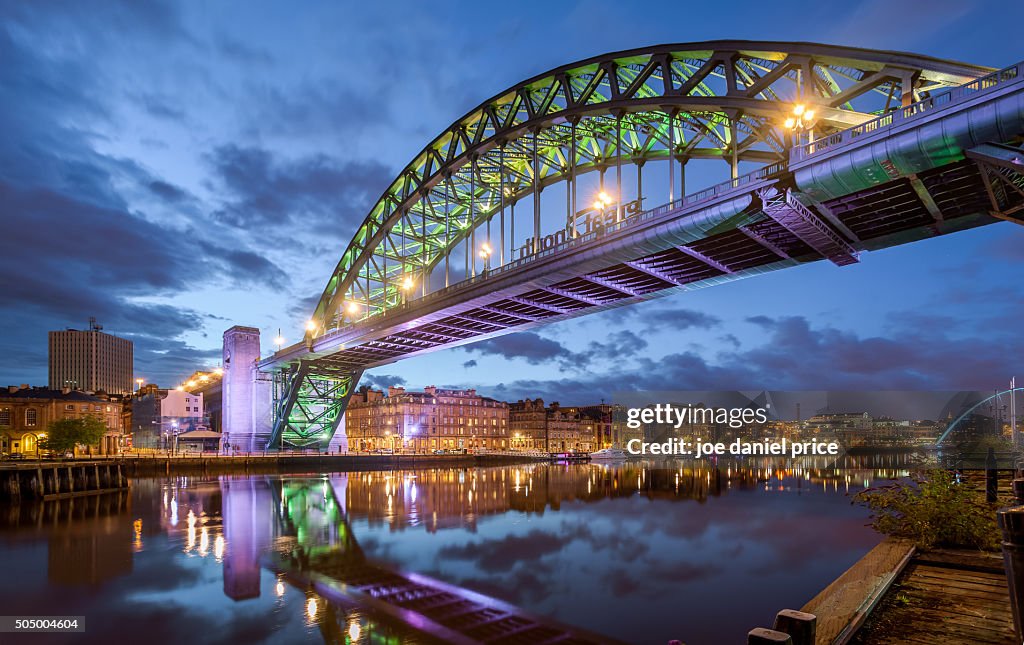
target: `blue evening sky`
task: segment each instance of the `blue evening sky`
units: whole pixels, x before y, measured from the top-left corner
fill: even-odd
[[[997,67],[1024,59],[1019,37],[1024,8],[1019,2],[896,1],[756,3],[590,2],[448,3],[398,2],[214,3],[66,2],[0,3],[0,215],[0,305],[6,329],[0,341],[0,383],[46,383],[46,330],[85,326],[94,314],[110,332],[135,340],[137,373],[165,387],[219,361],[221,332],[235,323],[260,327],[267,352],[278,328],[294,341],[355,227],[391,179],[430,139],[476,104],[529,76],[587,56],[652,44],[720,39],[800,40],[907,51]],[[819,263],[545,327],[539,330],[384,366],[368,374],[368,383],[472,387],[507,400],[536,395],[578,404],[597,400],[621,389],[970,389],[1000,386],[1022,365],[1024,227],[1002,224],[863,256],[862,264],[845,268]]]

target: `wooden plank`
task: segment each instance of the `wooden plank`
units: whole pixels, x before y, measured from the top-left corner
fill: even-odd
[[[935,581],[939,584],[944,584],[954,582],[984,586],[999,586],[1006,587],[1005,577],[990,575],[986,577],[982,574],[975,573],[959,570],[943,570],[932,568],[926,568],[916,567],[913,572],[913,575],[926,579]]]
[[[906,541],[888,538],[874,548],[804,606],[801,610],[818,616],[815,645],[828,645],[847,642],[857,630],[875,605],[907,564],[914,551],[913,545]]]
[[[996,587],[989,585],[984,585],[969,583],[955,583],[951,581],[946,584],[937,583],[917,577],[910,580],[905,584],[917,586],[923,589],[929,589],[938,591],[944,594],[960,594],[981,597],[987,596],[996,598],[1007,597],[1008,592],[1006,587]]]

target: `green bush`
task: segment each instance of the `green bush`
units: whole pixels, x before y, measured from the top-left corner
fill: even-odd
[[[951,472],[943,470],[934,470],[923,475],[883,486],[866,489],[855,496],[854,501],[866,506],[872,511],[871,524],[875,530],[888,535],[912,540],[920,547],[969,547],[983,549],[994,549],[998,547],[999,539],[995,507],[985,503],[983,496],[966,484],[958,483]]]

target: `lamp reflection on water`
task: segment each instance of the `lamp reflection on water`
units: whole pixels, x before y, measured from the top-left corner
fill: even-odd
[[[192,510],[190,508],[187,518],[187,539],[185,551],[186,553],[190,552],[195,547],[196,537],[196,530],[195,525],[197,519]]]

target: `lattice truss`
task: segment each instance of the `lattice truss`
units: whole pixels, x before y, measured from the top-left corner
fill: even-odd
[[[273,447],[326,447],[326,443],[333,437],[349,400],[362,372],[340,369],[333,369],[321,362],[305,360],[276,372],[273,380],[274,422],[269,445]]]
[[[426,278],[463,241],[519,200],[557,182],[574,181],[579,174],[610,169],[618,163],[640,164],[650,160],[714,159],[730,163],[751,162],[762,164],[785,161],[789,142],[781,122],[797,101],[815,107],[817,136],[824,136],[977,76],[979,68],[908,55],[814,45],[751,43],[705,43],[615,54],[558,69],[507,90],[464,116],[428,145],[397,177],[359,227],[329,280],[312,319],[310,335],[318,336],[378,315],[400,304],[411,288],[421,295]]]
[[[981,174],[992,209],[990,212],[993,216],[1017,223],[1024,223],[1024,148],[1015,146],[986,143],[967,152],[967,157],[974,160]]]

